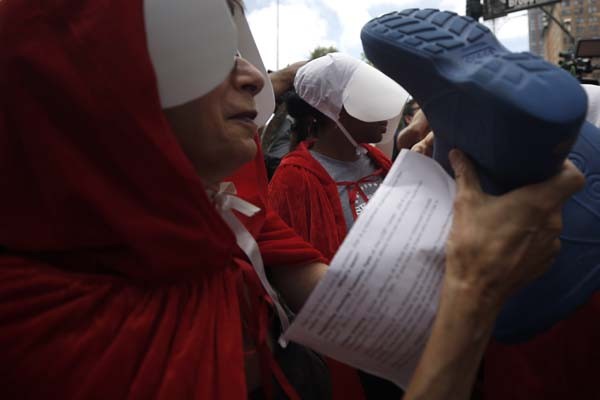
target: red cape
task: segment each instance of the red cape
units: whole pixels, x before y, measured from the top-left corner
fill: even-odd
[[[592,297],[590,301],[567,319],[560,322],[551,329],[525,343],[514,345],[507,345],[492,341],[485,356],[484,375],[485,400],[550,400],[581,399],[600,400],[600,387],[598,381],[600,374],[600,292]]]
[[[269,198],[271,205],[288,224],[305,239],[311,243],[330,261],[346,236],[347,230],[337,186],[330,176],[317,160],[312,157],[305,142],[299,144],[297,148],[284,157],[269,184]],[[363,145],[374,162],[387,173],[391,166],[390,160],[376,147],[368,145]]]
[[[330,261],[346,236],[347,230],[337,186],[330,176],[317,160],[312,157],[305,142],[301,142],[296,149],[285,156],[269,184],[269,199],[272,207],[295,231],[312,244]],[[358,375],[354,369],[330,359],[326,359],[331,370],[334,400],[359,400],[365,397]],[[378,149],[372,146],[364,145],[370,157],[387,173],[391,166],[390,160]]]
[[[0,4],[0,94],[0,300],[0,392],[4,398],[153,398],[246,399],[240,304],[241,281],[250,289],[254,308],[245,317],[256,334],[267,325],[269,299],[259,285],[256,275],[235,243],[234,236],[209,201],[198,176],[180,148],[163,115],[145,40],[142,1],[86,0],[5,1]],[[266,177],[260,153],[233,178],[241,196],[264,209],[259,215],[244,221],[258,241],[266,266],[298,264],[322,260],[320,254],[291,231],[275,214],[266,210]]]

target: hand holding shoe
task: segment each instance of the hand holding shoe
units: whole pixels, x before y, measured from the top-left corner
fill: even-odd
[[[458,190],[454,206],[454,221],[447,243],[446,282],[450,284],[473,290],[473,294],[498,309],[506,298],[518,288],[544,273],[560,249],[559,235],[562,227],[561,208],[568,198],[583,187],[584,181],[583,176],[570,161],[565,162],[559,174],[542,183],[526,186],[498,197],[485,194],[481,189],[474,167],[463,153],[454,149],[449,156],[455,173]]]

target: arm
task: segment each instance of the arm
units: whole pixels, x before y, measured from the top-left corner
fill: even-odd
[[[405,399],[469,399],[482,356],[486,348],[497,314],[497,310],[491,307],[479,305],[476,300],[482,295],[459,286],[445,283],[442,292],[437,316],[433,326],[432,333],[411,382]]]
[[[328,265],[317,262],[303,265],[278,267],[270,269],[270,280],[284,298],[287,304],[293,312],[298,312],[310,294],[326,271]]]
[[[558,235],[561,229],[561,208],[563,202],[583,185],[583,177],[571,163],[566,163],[562,172],[547,182],[522,188],[500,197],[487,196],[479,187],[475,170],[465,157],[453,151],[450,160],[455,171],[458,188],[452,229],[447,244],[446,272],[441,293],[439,309],[429,340],[404,399],[468,399],[481,358],[491,334],[494,323],[504,301],[519,287],[541,275],[551,263],[552,259],[559,249]]]
[[[282,94],[289,90],[293,88],[293,83],[297,70],[305,64],[306,64],[306,61],[301,61],[292,64],[280,70],[272,72],[269,75],[273,88],[275,98],[279,98]]]
[[[480,189],[476,172],[468,160],[458,152],[452,152],[450,159],[455,171],[458,188],[452,228],[447,244],[446,267],[438,311],[429,340],[408,389],[405,400],[424,399],[468,399],[474,379],[501,305],[514,290],[542,274],[550,264],[559,247],[558,237],[561,227],[561,208],[565,200],[584,185],[582,176],[571,163],[566,163],[560,174],[546,182],[522,188],[500,197],[486,195]],[[314,263],[307,265],[274,269],[273,281],[295,310],[299,309],[325,271],[326,265]]]

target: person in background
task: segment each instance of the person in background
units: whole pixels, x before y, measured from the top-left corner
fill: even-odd
[[[414,145],[425,137],[430,131],[428,123],[423,112],[415,99],[410,98],[403,107],[401,120],[397,130],[394,136],[392,160],[396,159],[401,149],[405,148],[410,149]]]
[[[294,121],[287,111],[287,106],[284,100],[277,107],[273,116],[263,131],[262,142],[262,146],[264,150],[265,164],[267,169],[268,179],[270,180],[280,163],[282,158],[290,152],[292,140],[291,135],[291,128]]]
[[[269,76],[274,87],[274,92],[277,106],[275,112],[261,132],[261,144],[264,151],[264,156],[268,179],[271,179],[282,158],[291,150],[291,126],[294,121],[288,114],[285,102],[285,97],[289,91],[293,88],[293,81],[297,70],[307,62],[305,61],[300,61],[290,65],[283,69],[278,71],[269,71]]]
[[[340,53],[332,53],[312,61],[299,70],[294,83],[296,94],[287,97],[288,112],[296,122],[292,127],[297,143],[296,148],[283,159],[269,186],[269,195],[272,206],[287,223],[319,249],[326,258],[331,259],[348,231],[385,176],[390,167],[390,161],[383,153],[369,143],[378,143],[389,130],[388,121],[395,118],[393,109],[406,98],[405,92],[395,83],[372,67],[361,61]],[[395,98],[395,105],[383,99],[388,106],[384,108],[364,97],[361,91],[348,90],[348,86],[357,82],[353,77],[358,69],[362,72],[365,82],[372,76],[382,99]],[[383,110],[379,120],[367,122],[351,115],[344,102],[351,103],[361,101],[360,109],[367,114],[374,109]],[[304,208],[307,212],[296,212]]]
[[[274,114],[261,133],[261,143],[264,150],[264,155],[268,178],[270,180],[281,161],[281,159],[295,147],[295,140],[291,131],[291,126],[294,122],[293,118],[287,113],[287,108],[285,98],[289,93],[293,92],[292,81],[298,68],[305,64],[307,61],[301,61],[292,64],[282,70],[276,72],[268,71],[272,79],[275,73],[283,77],[285,84],[278,85],[274,85],[275,95],[277,106]],[[337,52],[334,47],[315,49],[311,54],[310,60],[314,59],[331,52]],[[325,53],[316,51],[317,49],[326,50]],[[293,71],[293,75],[288,73]]]
[[[381,86],[376,90],[384,97],[397,96],[396,102],[401,104],[406,95],[395,82],[379,77],[381,73],[361,61],[339,53],[332,53],[310,62],[298,71],[295,83],[296,94],[292,93],[287,96],[287,110],[296,122],[292,128],[297,147],[284,158],[269,185],[269,196],[271,205],[288,224],[313,245],[330,261],[352,225],[389,170],[391,162],[383,153],[369,143],[379,142],[388,129],[388,119],[394,118],[393,114],[381,116],[387,120],[366,122],[350,115],[341,102],[336,104],[334,99],[342,99],[347,85],[357,82],[351,78],[359,68],[374,76]],[[332,372],[334,395],[338,398],[359,398],[361,391],[354,373],[333,360],[328,360]],[[401,390],[389,382],[361,372],[360,376],[367,398],[378,399],[398,399],[402,394]],[[353,102],[356,98],[346,97],[346,101]],[[362,96],[361,92],[354,92],[352,96]],[[346,73],[345,79],[338,76]]]

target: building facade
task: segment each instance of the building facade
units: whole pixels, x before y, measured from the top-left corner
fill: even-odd
[[[562,0],[561,2],[545,6],[546,10],[551,13],[554,18],[561,22],[564,28],[569,31],[572,38],[567,34],[539,8],[530,9],[528,13],[529,21],[529,37],[530,51],[555,64],[559,62],[559,52],[575,50],[576,41],[580,39],[600,38],[600,0]]]

